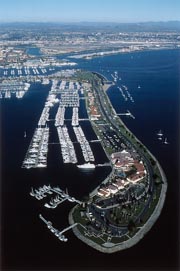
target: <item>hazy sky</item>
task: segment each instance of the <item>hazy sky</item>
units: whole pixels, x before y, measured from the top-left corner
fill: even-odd
[[[120,22],[132,22],[155,21],[180,20],[180,0],[0,0],[0,21],[48,21],[71,22],[89,21]]]

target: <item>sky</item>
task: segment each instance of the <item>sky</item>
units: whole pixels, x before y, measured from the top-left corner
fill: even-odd
[[[18,21],[45,22],[49,21],[56,22],[84,22],[82,21],[91,22],[134,22],[157,21],[161,21],[180,20],[180,0],[0,0],[0,22],[7,22]]]

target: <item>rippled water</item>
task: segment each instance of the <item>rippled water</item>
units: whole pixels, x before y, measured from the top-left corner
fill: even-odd
[[[167,51],[143,52],[103,57],[90,60],[78,60],[78,67],[100,72],[112,81],[111,74],[117,71],[119,80],[116,85],[108,90],[108,94],[117,112],[122,113],[128,109],[135,116],[135,120],[126,117],[122,117],[125,123],[159,160],[168,178],[168,191],[165,206],[159,219],[151,230],[140,243],[128,250],[110,255],[105,255],[90,248],[77,239],[71,231],[66,234],[69,239],[68,243],[62,243],[46,229],[45,225],[37,218],[40,212],[48,219],[52,221],[55,227],[62,229],[68,225],[67,215],[73,205],[65,202],[54,210],[45,210],[42,203],[30,197],[29,192],[31,187],[38,187],[44,184],[58,185],[64,189],[68,188],[69,194],[81,199],[100,183],[108,173],[110,169],[98,168],[91,174],[86,175],[73,166],[62,166],[59,150],[56,145],[51,145],[49,152],[48,169],[21,169],[21,165],[43,108],[49,87],[38,84],[34,84],[22,100],[11,99],[1,101],[1,150],[2,172],[1,176],[2,214],[1,228],[2,244],[2,265],[8,269],[21,270],[31,269],[38,270],[68,269],[77,270],[81,269],[106,270],[174,270],[178,263],[178,251],[177,247],[178,233],[178,188],[179,184],[178,173],[178,123],[179,101],[179,51]],[[126,85],[135,102],[128,101],[126,103],[117,87],[122,85]],[[165,145],[158,141],[156,133],[162,129],[170,144]],[[101,148],[93,143],[93,148],[98,156],[99,161],[107,160]],[[82,122],[83,126],[89,139],[94,138],[94,134],[88,122]],[[85,114],[83,103],[81,109],[81,115]],[[27,138],[23,137],[25,129],[27,133]]]

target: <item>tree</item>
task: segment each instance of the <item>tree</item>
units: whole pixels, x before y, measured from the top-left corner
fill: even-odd
[[[128,225],[128,229],[131,233],[135,228],[136,226],[134,221],[131,219],[130,218]]]
[[[84,196],[83,199],[83,201],[87,203],[89,200],[89,196]]]
[[[153,179],[156,180],[158,177],[158,175],[154,173],[153,175]]]
[[[156,161],[151,158],[150,157],[151,165],[154,166],[156,165]]]

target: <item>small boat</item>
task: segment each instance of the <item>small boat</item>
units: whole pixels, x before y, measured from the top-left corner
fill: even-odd
[[[31,196],[35,196],[35,191],[34,193],[33,189],[32,187],[30,194]]]
[[[53,208],[47,203],[46,203],[43,205],[47,208]]]
[[[161,137],[163,136],[163,134],[161,130],[156,134]]]
[[[26,130],[24,133],[24,138],[26,138],[27,137]]]
[[[169,144],[167,140],[167,138],[165,138],[164,143],[165,144]]]

